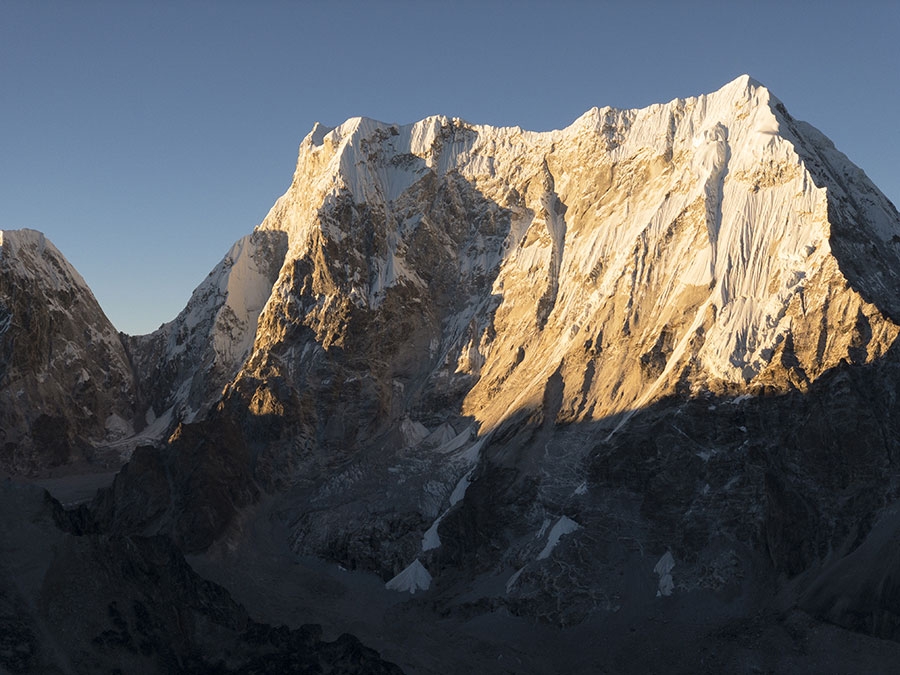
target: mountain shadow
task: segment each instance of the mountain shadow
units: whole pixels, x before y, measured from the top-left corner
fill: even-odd
[[[896,344],[885,357],[867,365],[841,365],[811,384],[808,391],[751,397],[673,396],[634,412],[622,426],[620,418],[583,424],[554,425],[550,435],[540,412],[507,421],[490,437],[465,499],[439,525],[442,546],[428,563],[449,581],[442,597],[458,612],[508,611],[516,616],[535,616],[564,628],[603,618],[621,659],[638,647],[625,628],[666,614],[680,636],[690,636],[697,646],[731,631],[726,653],[708,662],[730,670],[745,649],[764,670],[787,671],[788,656],[766,652],[764,634],[800,649],[811,634],[810,617],[874,637],[900,642],[900,603],[895,592],[897,548],[900,409],[895,387],[900,378],[900,348]],[[505,592],[467,604],[449,602],[460,581],[460,567],[470,576],[488,576],[507,569]],[[547,557],[550,525],[572,521]],[[674,564],[667,588],[659,568],[667,555]],[[635,672],[660,662],[638,659],[626,671]],[[831,654],[840,660],[847,640],[837,638]]]

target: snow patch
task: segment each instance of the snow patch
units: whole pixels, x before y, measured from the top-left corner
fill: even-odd
[[[510,577],[507,581],[505,586],[507,594],[511,592],[512,588],[513,588],[523,572],[526,567],[522,567],[512,575]]]
[[[438,548],[442,545],[438,532],[439,525],[452,508],[463,499],[468,488],[471,484],[471,478],[475,470],[474,466],[460,479],[454,488],[449,498],[449,507],[437,518],[423,535],[422,544],[422,550],[426,551]],[[477,452],[480,448],[480,444],[475,444],[476,452],[473,457],[477,460]]]
[[[429,573],[417,558],[401,572],[385,584],[385,589],[414,594],[420,590],[424,591],[428,590],[431,584],[432,577]]]
[[[656,597],[671,596],[674,590],[674,584],[672,574],[675,564],[674,558],[669,550],[660,559],[654,567],[654,573],[659,576],[658,587]]]
[[[476,467],[475,466],[479,457],[481,448],[485,441],[486,436],[458,455],[457,459],[471,467],[458,481],[450,495],[448,508],[437,518],[423,535],[422,544],[422,552],[438,548],[442,545],[438,532],[439,525],[453,507],[463,499],[469,486]],[[470,428],[458,436],[468,435]],[[453,438],[450,443],[455,443],[457,439]]]
[[[108,416],[105,421],[106,438],[109,440],[118,440],[132,435],[134,431],[131,424],[118,415],[114,413]]]
[[[453,506],[461,501],[464,497],[467,490],[471,483],[471,477],[474,472],[474,467],[462,477],[455,487],[449,498],[450,505]]]
[[[540,560],[548,558],[557,545],[561,537],[581,529],[580,525],[566,516],[561,516],[550,530],[547,543],[542,551],[538,554],[537,559]]]
[[[423,552],[439,548],[441,545],[441,540],[438,533],[438,528],[442,520],[446,516],[447,512],[446,511],[437,518],[423,535],[421,547]]]

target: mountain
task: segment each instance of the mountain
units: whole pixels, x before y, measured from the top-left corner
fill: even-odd
[[[255,458],[254,476],[268,489],[290,491],[294,549],[393,575],[409,565],[424,546],[433,552],[453,519],[434,522],[448,511],[461,515],[473,498],[461,486],[488,471],[509,472],[514,501],[530,490],[528,512],[514,519],[538,548],[571,499],[592,498],[592,455],[621,438],[635,417],[664,401],[737,400],[807,391],[820,377],[840,367],[877,363],[897,339],[898,217],[892,205],[818,133],[792,118],[765,88],[744,76],[713,94],[634,111],[591,110],[565,130],[540,134],[476,126],[438,116],[403,128],[356,118],[335,129],[316,127],[302,144],[293,183],[258,229],[288,235],[288,260],[260,317],[254,351],[225,394],[223,408],[245,427]],[[528,556],[518,550],[491,563],[518,564]],[[716,448],[691,450],[700,463]],[[653,542],[661,556],[669,543]]]
[[[315,621],[341,633],[347,626],[387,658],[414,672],[507,672],[498,655],[516,672],[679,669],[692,672],[849,670],[861,648],[876,670],[900,653],[900,602],[893,594],[899,424],[900,215],[878,189],[816,129],[798,120],[763,86],[744,75],[711,94],[636,110],[592,109],[564,130],[538,133],[434,117],[404,127],[356,117],[333,129],[318,124],[302,142],[292,183],[251,236],[240,241],[195,292],[183,313],[151,336],[119,338],[133,373],[132,416],[148,425],[129,441],[139,448],[111,486],[71,517],[104,537],[170,537],[199,573],[222,585],[266,623]]]
[[[282,233],[256,232],[239,240],[194,292],[187,306],[175,319],[147,336],[129,336],[117,333],[78,272],[43,234],[29,230],[6,230],[0,237],[0,428],[0,469],[15,474],[34,474],[74,462],[101,462],[118,467],[141,444],[165,440],[179,422],[205,417],[247,357],[255,335],[258,315],[268,298],[286,252],[286,238]]]
[[[0,232],[0,469],[20,474],[91,457],[94,446],[110,443],[134,434],[135,400],[135,377],[119,336],[103,312],[81,276],[43,234],[30,230]]]
[[[134,365],[149,424],[163,418],[169,422],[201,420],[219,400],[223,388],[235,375],[247,357],[255,336],[258,316],[271,293],[286,253],[286,237],[280,232],[254,232],[235,243],[223,259],[193,293],[185,309],[173,320],[149,335],[125,337],[125,345]]]

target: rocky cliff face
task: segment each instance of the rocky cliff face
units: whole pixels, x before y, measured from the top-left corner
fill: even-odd
[[[801,388],[844,359],[864,363],[880,356],[896,335],[892,294],[897,274],[896,210],[825,139],[791,118],[764,87],[742,77],[714,94],[635,111],[592,110],[563,131],[540,134],[475,126],[436,117],[405,128],[358,119],[330,131],[319,127],[304,141],[292,186],[259,229],[287,232],[293,268],[282,270],[277,295],[262,317],[257,352],[269,353],[300,341],[290,330],[303,326],[323,349],[376,356],[390,365],[392,344],[403,342],[410,365],[391,365],[405,389],[412,368],[433,379],[468,379],[462,412],[478,420],[482,433],[521,410],[538,407],[549,378],[560,370],[566,422],[598,419],[641,406],[674,392],[680,382],[694,391],[753,391]],[[871,263],[858,241],[878,249],[878,260]],[[786,353],[797,362],[792,371],[781,364]]]
[[[293,184],[259,228],[288,234],[289,255],[261,318],[252,354],[226,394],[224,410],[241,420],[253,448],[257,480],[284,495],[281,513],[295,549],[391,577],[419,558],[447,589],[463,575],[500,584],[502,591],[476,602],[565,625],[673,593],[747,594],[780,578],[819,588],[804,602],[839,613],[815,571],[858,547],[883,508],[895,498],[895,383],[900,220],[894,207],[819,132],[793,119],[768,90],[746,77],[713,94],[634,111],[592,110],[563,131],[535,134],[435,117],[404,128],[358,118],[335,129],[316,127],[303,143]],[[880,595],[873,614],[895,611],[893,600]],[[642,570],[640,592],[623,568]]]

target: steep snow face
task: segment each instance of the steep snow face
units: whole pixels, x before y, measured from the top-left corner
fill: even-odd
[[[380,313],[409,312],[426,318],[409,336],[428,340],[428,370],[443,381],[472,376],[463,409],[491,429],[517,411],[539,407],[553,373],[562,376],[560,420],[596,419],[644,405],[681,387],[696,392],[802,388],[841,360],[866,361],[879,357],[896,336],[894,301],[883,292],[899,288],[897,214],[888,201],[819,134],[794,121],[767,89],[744,75],[714,93],[638,110],[592,109],[564,130],[541,133],[481,126],[439,116],[401,127],[357,117],[332,130],[318,125],[302,144],[292,184],[259,228],[287,233],[294,267],[282,271],[261,349],[269,350],[286,335],[286,324],[311,327],[321,345],[346,347],[355,331]],[[833,222],[852,232],[864,215],[880,243],[881,263],[872,270],[861,247],[844,246],[835,257]],[[844,191],[832,195],[825,186],[837,174]]]
[[[256,232],[239,240],[194,292],[184,310],[172,321],[151,334],[128,339],[152,419],[160,416],[172,410],[172,424],[182,421],[189,422],[203,416],[221,395],[222,389],[236,374],[247,357],[254,340],[259,315],[272,292],[272,286],[284,259],[287,241],[282,233]]]
[[[30,230],[11,230],[0,234],[0,468],[17,473],[27,473],[83,457],[82,452],[91,446],[111,443],[131,433],[134,416],[135,382],[120,336],[102,311],[82,277],[43,234]]]

